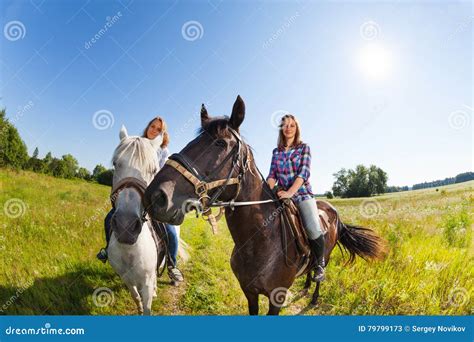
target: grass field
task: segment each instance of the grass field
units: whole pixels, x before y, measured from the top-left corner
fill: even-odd
[[[444,187],[392,194],[365,199],[335,199],[330,201],[339,211],[345,222],[373,228],[388,241],[390,251],[384,262],[368,263],[359,258],[353,266],[346,266],[339,250],[335,250],[327,270],[327,281],[322,284],[320,302],[316,307],[308,307],[310,298],[297,295],[305,279],[299,278],[290,290],[292,294],[281,314],[341,315],[345,314],[378,315],[415,315],[422,314],[459,315],[473,314],[474,259],[473,255],[474,181]],[[95,259],[95,255],[103,243],[103,219],[110,207],[108,196],[111,188],[78,180],[64,180],[28,172],[0,169],[0,251],[3,261],[0,265],[0,314],[136,314],[134,303],[121,281],[108,264],[104,265]],[[170,287],[166,274],[159,280],[158,295],[153,304],[154,313],[162,315],[247,314],[247,305],[238,283],[230,268],[229,260],[233,244],[223,219],[217,236],[202,220],[189,216],[181,227],[182,238],[189,244],[190,261],[180,266],[187,280],[181,287]],[[266,311],[267,304],[262,297],[261,314]]]

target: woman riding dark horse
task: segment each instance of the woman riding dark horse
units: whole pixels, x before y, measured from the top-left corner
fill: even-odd
[[[239,128],[244,120],[245,112],[245,104],[239,95],[235,103],[230,117],[210,118],[203,104],[201,112],[201,130],[199,135],[184,147],[180,153],[172,155],[148,187],[143,198],[145,208],[153,219],[174,224],[181,224],[188,209],[197,208],[212,224],[224,210],[228,228],[235,244],[231,258],[231,266],[248,301],[249,313],[253,315],[258,314],[259,306],[258,297],[263,294],[270,299],[268,314],[278,314],[286,297],[286,292],[300,273],[305,257],[298,250],[295,240],[282,221],[280,200],[275,196],[256,166],[251,149],[241,138]],[[382,240],[369,229],[347,225],[342,222],[334,208],[329,203],[317,201],[318,206],[335,219],[325,235],[324,255],[326,262],[337,241],[350,253],[350,261],[353,261],[356,254],[364,258],[380,258],[383,254]],[[212,207],[219,207],[221,211],[216,218],[212,211]],[[318,281],[312,303],[316,302],[319,291]],[[311,280],[308,275],[305,288],[310,286]]]
[[[315,281],[323,281],[325,277],[324,269],[325,265],[324,256],[325,239],[321,227],[318,209],[313,196],[309,180],[311,165],[311,155],[309,145],[305,144],[301,141],[301,131],[300,126],[296,118],[292,114],[288,114],[282,117],[280,127],[277,146],[273,151],[270,171],[267,181],[272,190],[278,182],[279,189],[277,193],[279,199],[290,198],[296,203],[308,236],[309,243],[313,254],[315,255]]]

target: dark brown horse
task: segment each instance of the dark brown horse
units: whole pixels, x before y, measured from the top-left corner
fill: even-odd
[[[290,231],[282,229],[280,214],[281,204],[270,189],[258,170],[249,147],[240,137],[239,128],[244,120],[245,112],[244,101],[238,96],[230,118],[224,117],[210,118],[203,104],[201,114],[201,133],[178,153],[170,157],[170,161],[160,171],[147,189],[144,198],[145,207],[153,219],[174,224],[182,224],[189,203],[193,203],[208,216],[213,205],[225,208],[225,217],[235,245],[231,257],[231,266],[248,301],[250,315],[258,314],[258,297],[263,294],[270,299],[268,314],[278,314],[285,299],[287,291],[293,283],[301,268],[303,261]],[[337,212],[329,203],[317,201],[318,207],[334,219],[325,236],[327,262],[335,245],[339,243],[349,252],[349,261],[353,262],[356,254],[365,258],[381,258],[384,252],[383,242],[371,229],[347,225],[340,220]],[[311,300],[315,304],[319,294],[319,282]],[[305,286],[306,290],[311,286],[311,279],[308,272]]]

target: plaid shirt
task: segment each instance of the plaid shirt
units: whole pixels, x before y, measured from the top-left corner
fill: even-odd
[[[276,180],[279,187],[286,191],[293,185],[297,177],[301,177],[304,181],[303,185],[298,190],[292,198],[297,203],[312,198],[313,194],[309,183],[311,159],[310,147],[306,144],[303,143],[299,145],[291,148],[287,152],[284,149],[274,148],[273,153],[270,170],[269,174],[267,178],[272,178]]]

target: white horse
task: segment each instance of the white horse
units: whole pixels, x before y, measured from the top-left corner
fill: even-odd
[[[141,198],[147,186],[153,179],[159,168],[157,152],[162,142],[161,134],[153,140],[135,136],[129,136],[126,129],[123,125],[119,135],[120,143],[113,154],[114,173],[111,199],[115,204],[115,212],[111,220],[111,234],[110,241],[107,251],[110,264],[127,286],[136,304],[140,314],[150,315],[153,297],[156,296],[156,286],[158,255],[157,246],[152,231],[144,219],[144,209]]]

